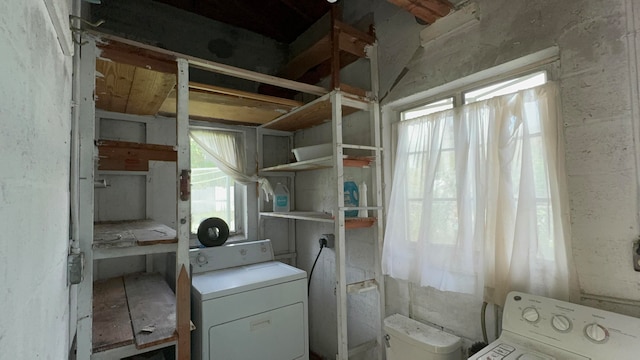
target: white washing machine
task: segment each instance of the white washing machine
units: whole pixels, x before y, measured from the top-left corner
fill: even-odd
[[[507,298],[503,314],[502,332],[498,339],[470,358],[474,360],[600,360],[640,360],[640,319],[575,304],[518,292],[511,292]]]
[[[245,360],[249,359],[280,360],[308,359],[307,272],[273,260],[275,260],[270,240],[261,240],[208,248],[190,250],[190,261],[192,265],[192,320],[196,328],[192,333],[192,358],[198,360]]]

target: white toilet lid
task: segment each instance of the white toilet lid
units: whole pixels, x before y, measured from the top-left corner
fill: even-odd
[[[447,354],[458,350],[461,345],[461,339],[456,336],[406,317],[399,314],[395,314],[388,317],[384,320],[386,334],[399,339],[406,339],[414,345],[436,354]]]

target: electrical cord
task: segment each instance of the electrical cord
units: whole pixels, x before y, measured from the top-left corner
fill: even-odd
[[[481,310],[481,323],[483,339],[485,343],[488,343],[487,329],[486,326],[486,311],[488,304],[487,302],[483,302]]]
[[[321,243],[320,248],[309,274],[308,285],[308,296],[310,293],[310,286],[313,272],[320,255],[325,245],[324,243]]]

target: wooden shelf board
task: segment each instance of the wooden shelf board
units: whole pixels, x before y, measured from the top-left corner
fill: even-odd
[[[261,126],[263,128],[287,131],[294,131],[309,128],[327,122],[331,121],[332,115],[332,105],[330,99],[330,93],[298,108],[276,119]],[[342,106],[342,115],[346,116],[360,110],[345,103]]]
[[[291,212],[260,212],[261,216],[281,218],[290,219],[311,221],[331,223],[335,222],[334,217],[330,214],[319,212],[314,212],[295,211]],[[376,217],[368,217],[366,218],[345,218],[345,228],[348,229],[371,227],[376,221]]]
[[[134,335],[137,348],[141,349],[177,339],[176,326],[176,297],[160,274],[140,274],[126,275],[124,281]]]
[[[374,217],[369,217],[365,218],[346,218],[345,221],[345,229],[349,229],[364,228],[370,227],[376,222],[376,218]]]
[[[189,83],[189,117],[205,120],[220,120],[226,122],[238,122],[250,124],[264,124],[304,104],[293,100],[229,89],[205,84]],[[158,111],[162,114],[175,117],[176,105],[176,91],[172,90]]]
[[[155,115],[176,84],[176,75],[116,62],[96,59],[96,82],[96,107],[108,111],[139,115]]]
[[[92,336],[93,352],[99,352],[128,345],[134,343],[134,339],[125,292],[124,283],[122,277],[109,279],[94,282],[93,321],[93,332]]]
[[[279,165],[272,167],[260,169],[260,172],[279,172],[302,171],[314,170],[327,168],[331,168],[333,165],[333,157],[331,156],[320,158]],[[343,165],[347,167],[365,167],[370,165],[374,158],[368,157],[345,156],[343,160]]]
[[[175,230],[167,226],[152,220],[135,220],[133,221],[101,222],[94,225],[94,234],[93,249],[104,249],[154,245],[159,244],[173,244],[178,242]]]
[[[334,218],[330,214],[319,212],[291,211],[293,212],[261,212],[260,214],[261,216],[281,218],[291,219],[312,221],[332,223],[334,222]]]
[[[98,154],[99,158],[98,165],[98,170],[143,171],[149,171],[149,160],[160,161],[170,161],[175,162],[177,159],[177,153],[174,146],[138,143],[121,141],[103,140],[97,140]]]
[[[175,296],[161,275],[157,273],[148,274],[141,273],[94,282],[93,315],[93,352],[98,353],[135,344],[137,349],[144,349],[162,344],[169,345],[177,339],[176,328],[176,301]]]
[[[317,41],[290,61],[278,75],[285,78],[312,83],[316,83],[321,79],[331,74],[330,59],[332,54],[331,41],[331,34],[329,33]],[[335,26],[339,32],[340,68],[343,68],[359,59],[367,56],[365,48],[375,42],[375,37],[340,21],[335,21]]]

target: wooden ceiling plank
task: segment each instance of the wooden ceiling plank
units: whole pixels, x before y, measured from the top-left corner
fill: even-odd
[[[141,68],[136,68],[129,99],[125,112],[130,114],[143,115],[155,115],[171,91],[175,87],[176,81],[176,77],[172,74],[168,74]]]
[[[135,67],[128,65],[115,63],[98,59],[96,61],[96,72],[103,76],[96,76],[96,107],[103,110],[124,113],[130,93],[135,71]]]
[[[434,23],[439,17],[430,10],[416,5],[409,0],[387,0],[391,3],[403,8],[408,11],[415,16],[430,24]]]
[[[445,0],[410,0],[417,6],[425,8],[431,11],[439,17],[443,17],[449,14],[454,8],[452,4]]]

